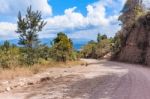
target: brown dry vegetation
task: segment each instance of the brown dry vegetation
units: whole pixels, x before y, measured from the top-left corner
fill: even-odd
[[[31,76],[38,73],[45,71],[47,70],[45,69],[53,68],[53,67],[57,68],[57,67],[61,68],[62,66],[62,68],[75,66],[80,64],[84,64],[84,62],[80,61],[67,61],[66,63],[62,62],[49,61],[45,61],[41,64],[36,64],[32,66],[28,67],[26,66],[15,66],[14,68],[8,69],[0,69],[0,80],[9,79],[14,79],[18,77],[24,77]]]

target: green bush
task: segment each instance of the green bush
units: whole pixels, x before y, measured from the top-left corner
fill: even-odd
[[[88,44],[83,47],[80,53],[81,55],[81,57],[86,58],[101,58],[102,57],[109,52],[110,52],[111,47],[110,47],[112,39],[111,37],[111,39],[107,38],[107,36],[106,35],[102,35],[98,34],[97,41],[98,42],[92,41],[88,42]]]
[[[18,60],[19,58],[19,53],[20,55],[19,51],[19,48],[12,46],[14,45],[9,45],[11,44],[7,41],[3,42],[5,43],[0,47],[0,66],[3,68],[11,68],[19,64]]]
[[[27,65],[30,66],[36,64],[34,63],[38,63],[39,58],[39,54],[37,49],[31,48],[20,48],[20,53],[21,51],[20,55],[20,59],[19,59],[21,64],[23,65]]]
[[[96,44],[97,46],[96,42],[90,42],[82,48],[81,53],[81,57],[88,58],[96,58],[97,57],[95,51],[96,53]]]
[[[56,38],[53,40],[53,44],[51,50],[50,51],[50,55],[53,59],[57,61],[61,61],[66,62],[68,60],[73,60],[73,57],[75,60],[75,54],[72,52],[74,52],[73,49],[73,44],[71,40],[71,39],[68,38],[67,35],[63,34],[65,33],[59,32],[61,33],[58,33]]]

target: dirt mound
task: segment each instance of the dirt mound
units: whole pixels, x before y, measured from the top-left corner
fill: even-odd
[[[119,60],[121,61],[125,61],[133,63],[139,63],[143,64],[150,65],[150,12],[145,15],[139,18],[132,26],[132,28],[127,28],[129,29],[125,31],[128,31],[128,35],[126,41],[125,40],[125,45],[122,49],[119,55]]]

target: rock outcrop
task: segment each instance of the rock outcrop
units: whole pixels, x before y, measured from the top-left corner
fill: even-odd
[[[141,17],[133,24],[132,28],[127,28],[129,29],[125,31],[128,31],[127,35],[128,34],[127,38],[125,42],[125,46],[122,48],[120,54],[119,52],[119,57],[118,57],[120,61],[124,61],[134,63],[139,63],[143,64],[150,65],[150,13],[147,14]]]

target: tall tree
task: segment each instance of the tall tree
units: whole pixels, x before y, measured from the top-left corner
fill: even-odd
[[[31,6],[27,8],[27,12],[25,16],[22,16],[20,11],[18,15],[18,20],[17,25],[18,27],[16,32],[19,34],[19,44],[23,46],[23,48],[21,48],[22,53],[21,58],[21,63],[27,64],[28,65],[32,65],[37,62],[38,58],[38,53],[36,49],[37,45],[39,45],[38,32],[42,31],[43,28],[46,24],[47,23],[42,20],[42,16],[40,11],[33,11]]]
[[[37,33],[41,31],[42,31],[43,28],[46,24],[47,23],[42,20],[41,12],[39,11],[32,11],[32,7],[31,6],[27,8],[27,13],[24,18],[21,14],[21,13],[20,11],[18,15],[18,19],[17,26],[18,24],[17,33],[19,33],[20,37],[19,44],[29,48],[35,47],[39,42],[38,38],[38,34]]]
[[[101,40],[101,34],[99,32],[97,35],[97,42],[100,42]]]

